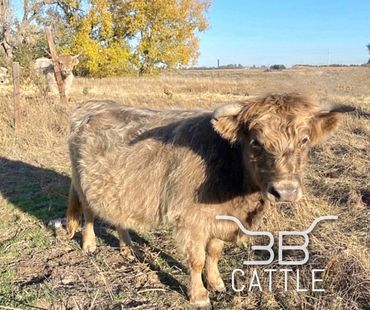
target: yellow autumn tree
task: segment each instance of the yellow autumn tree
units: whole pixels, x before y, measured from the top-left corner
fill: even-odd
[[[132,50],[133,62],[140,73],[150,73],[161,67],[168,68],[192,64],[198,57],[199,44],[197,33],[205,30],[208,25],[205,15],[210,5],[210,0],[154,0],[150,1],[144,0],[131,0],[127,1],[113,0],[113,18],[116,25],[116,32],[117,36],[122,36],[131,42]]]
[[[134,69],[140,73],[152,73],[162,68],[173,68],[191,64],[198,58],[199,43],[197,34],[207,28],[207,20],[205,15],[210,5],[210,0],[98,0],[87,0],[82,8],[87,11],[82,14],[69,15],[68,26],[73,28],[73,34],[69,44],[63,47],[63,52],[76,53],[82,53],[78,70],[80,74],[102,77],[104,76],[119,75]]]
[[[62,48],[62,52],[73,53],[81,53],[81,60],[78,68],[79,74],[99,77],[112,76],[121,74],[130,71],[130,50],[128,45],[123,37],[117,37],[115,34],[115,24],[110,11],[111,5],[111,0],[91,0],[89,9],[86,15],[81,17],[75,17],[71,22],[71,26],[75,28],[73,37],[69,46]]]

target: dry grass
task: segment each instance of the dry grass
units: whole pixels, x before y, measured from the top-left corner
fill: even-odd
[[[220,268],[228,289],[225,295],[211,295],[215,308],[252,309],[368,309],[370,305],[370,266],[369,262],[370,146],[370,72],[368,68],[308,68],[279,72],[264,72],[257,70],[188,71],[147,78],[77,79],[69,104],[64,107],[55,100],[45,97],[29,83],[23,84],[22,115],[22,128],[19,135],[15,137],[12,122],[11,88],[1,89],[0,126],[0,305],[21,308],[36,306],[43,309],[100,309],[104,308],[177,309],[189,308],[185,295],[186,273],[167,229],[154,231],[144,237],[136,235],[135,240],[145,252],[146,262],[128,261],[119,256],[113,231],[99,222],[97,226],[100,246],[96,255],[89,257],[81,253],[78,242],[65,240],[62,229],[53,230],[47,227],[49,220],[64,215],[70,171],[66,142],[68,131],[68,118],[76,103],[86,99],[107,98],[138,106],[198,108],[215,106],[219,103],[245,99],[249,96],[278,91],[296,91],[311,95],[323,100],[346,103],[358,107],[359,112],[345,118],[342,128],[324,144],[312,150],[307,174],[305,199],[297,205],[279,205],[266,220],[265,227],[276,235],[281,230],[305,230],[319,215],[339,215],[339,220],[320,224],[311,235],[309,263],[302,268],[302,282],[308,283],[311,268],[325,268],[324,281],[325,292],[296,292],[294,288],[285,293],[282,282],[277,283],[272,293],[254,291],[237,294],[232,291],[230,276],[233,268],[242,268],[242,261],[253,254],[247,249],[228,245]],[[290,276],[289,283],[295,279]]]

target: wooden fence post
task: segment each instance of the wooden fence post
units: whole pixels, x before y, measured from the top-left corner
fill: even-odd
[[[13,67],[12,65],[13,71],[13,88],[14,108],[14,125],[16,134],[18,134],[21,126],[21,119],[20,94],[20,90],[19,69],[19,63],[17,62],[13,62]]]
[[[56,82],[58,87],[60,98],[62,103],[66,104],[68,101],[65,92],[65,87],[64,82],[62,78],[60,66],[58,60],[58,56],[55,45],[53,39],[50,27],[47,27],[46,30],[47,39],[54,68],[54,73]]]

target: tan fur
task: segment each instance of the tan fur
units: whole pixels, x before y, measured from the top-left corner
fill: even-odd
[[[61,74],[65,85],[65,91],[67,95],[70,93],[72,87],[73,79],[74,81],[73,68],[79,63],[78,56],[80,55],[60,55],[58,58],[58,62],[61,70]],[[53,94],[58,95],[58,89],[54,74],[54,67],[51,59],[45,58],[40,58],[36,60],[35,69],[42,69],[43,73],[45,76],[49,90]]]
[[[322,113],[319,103],[295,94],[284,94],[267,96],[242,103],[242,108],[232,110],[238,114],[213,117],[212,111],[154,110],[129,107],[110,101],[92,101],[82,104],[72,115],[69,145],[73,171],[72,186],[78,195],[86,221],[83,231],[83,250],[91,251],[95,250],[95,238],[92,224],[94,216],[116,226],[119,232],[121,243],[130,245],[127,229],[146,229],[161,223],[170,223],[175,227],[177,239],[188,260],[191,278],[189,292],[191,302],[199,306],[209,304],[208,293],[202,282],[201,273],[205,266],[209,289],[224,290],[224,285],[216,267],[222,251],[223,241],[239,242],[243,236],[234,223],[215,220],[216,215],[234,215],[247,227],[256,230],[263,215],[269,208],[271,198],[268,193],[268,185],[276,180],[286,182],[301,182],[302,170],[310,143],[306,141],[306,136],[315,142],[318,138],[333,129],[332,120],[338,117],[330,112]],[[70,233],[74,232],[79,212],[72,211],[78,206],[70,199],[68,210],[71,226]]]
[[[79,226],[80,222],[80,218],[82,214],[82,210],[80,202],[77,194],[72,184],[71,183],[68,199],[68,206],[66,215],[67,221],[67,230],[70,237],[72,239],[74,235]]]

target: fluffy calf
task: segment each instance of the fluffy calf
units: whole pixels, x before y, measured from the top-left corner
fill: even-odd
[[[91,253],[96,247],[93,225],[94,217],[99,217],[117,228],[122,248],[132,245],[127,229],[145,229],[164,222],[171,223],[176,229],[176,237],[187,257],[190,273],[189,297],[192,303],[198,306],[209,305],[208,292],[203,285],[201,274],[204,267],[209,289],[221,291],[225,288],[217,267],[224,241],[236,242],[242,235],[235,223],[215,220],[216,215],[231,215],[237,217],[246,228],[255,229],[263,213],[276,201],[297,201],[302,195],[302,172],[309,148],[337,127],[341,114],[353,109],[346,106],[323,107],[317,102],[295,94],[284,94],[263,97],[239,103],[225,104],[214,111],[198,110],[156,110],[128,107],[109,101],[90,101],[80,106],[72,115],[69,145],[72,164],[72,178],[67,215],[69,232],[72,238],[77,228],[81,211],[85,218],[82,249]]]
[[[79,62],[78,57],[80,55],[71,56],[73,55],[59,55],[58,60],[60,66],[62,78],[65,84],[65,91],[67,95],[68,95],[72,87],[72,84],[74,77],[72,70]],[[53,94],[58,94],[58,89],[54,74],[54,66],[52,60],[48,58],[42,57],[35,60],[35,70],[41,70],[46,78],[48,86],[49,91]]]

